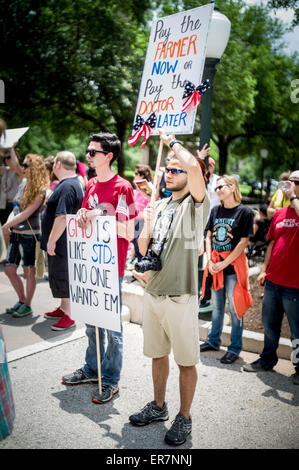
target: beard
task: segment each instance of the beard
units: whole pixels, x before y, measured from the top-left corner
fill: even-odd
[[[175,183],[166,183],[166,189],[172,191],[180,191],[186,188],[187,185],[187,181],[183,181],[185,182]]]

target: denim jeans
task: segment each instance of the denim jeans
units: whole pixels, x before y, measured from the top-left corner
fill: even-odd
[[[12,232],[7,252],[6,263],[7,266],[19,266],[21,259],[23,260],[23,268],[30,268],[35,266],[35,251],[36,243],[34,235]],[[37,239],[39,239],[39,234],[36,234]]]
[[[279,343],[283,314],[286,313],[291,333],[291,341],[293,341],[293,348],[298,350],[299,342],[299,291],[298,289],[281,286],[267,280],[265,284],[262,311],[262,320],[264,328],[264,347],[260,357],[259,362],[264,369],[272,369],[278,362],[277,350]],[[296,365],[294,359],[293,361],[297,374],[299,370],[298,352],[297,355]]]
[[[213,311],[212,312],[212,326],[208,335],[208,339],[206,342],[216,349],[219,349],[221,344],[221,336],[222,332],[225,310],[226,295],[227,296],[231,318],[231,344],[227,347],[228,351],[237,355],[241,352],[242,348],[243,319],[240,320],[237,316],[234,305],[233,300],[234,289],[236,284],[237,279],[235,274],[224,276],[224,285],[223,289],[216,290],[212,290]]]
[[[102,385],[107,385],[116,386],[120,379],[120,375],[122,367],[123,355],[123,348],[122,325],[121,323],[121,332],[116,332],[111,330],[107,330],[103,328],[99,328],[100,353],[101,357],[101,369]],[[94,326],[86,324],[86,334],[88,338],[88,345],[85,358],[86,363],[83,367],[83,371],[90,377],[98,377],[97,355],[96,344],[96,331]],[[120,304],[120,310],[122,305],[121,286],[123,278],[119,278]],[[107,340],[107,346],[105,350],[106,338]]]

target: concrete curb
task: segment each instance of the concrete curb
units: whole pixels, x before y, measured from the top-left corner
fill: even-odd
[[[138,282],[138,281],[131,283],[123,282],[122,293],[123,304],[129,307],[130,313],[130,322],[142,325],[143,294],[144,290]],[[243,350],[254,353],[262,353],[264,342],[264,334],[254,332],[247,330],[243,330]],[[291,340],[284,338],[280,338],[278,352],[277,350],[278,358],[290,360],[292,352]],[[200,338],[203,342],[207,339],[209,330],[211,326],[211,321],[199,320],[199,324]],[[224,325],[221,338],[223,347],[230,344],[231,327],[228,325]],[[249,269],[249,274],[250,276],[259,274],[261,267],[256,266]]]
[[[81,338],[86,336],[85,327],[77,327],[76,329],[67,331],[59,336],[59,338],[55,337],[50,339],[35,343],[30,345],[7,352],[7,363],[12,362],[37,353],[43,351],[50,349],[68,342],[74,341]],[[130,322],[130,309],[126,305],[122,305],[122,322]]]

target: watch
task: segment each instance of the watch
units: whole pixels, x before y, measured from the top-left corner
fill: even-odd
[[[297,196],[293,196],[290,198],[290,202],[291,202],[296,199],[298,199]]]
[[[178,140],[174,139],[176,140],[172,140],[169,144],[169,148],[172,149],[173,146],[177,143],[181,144],[182,146],[182,142]]]

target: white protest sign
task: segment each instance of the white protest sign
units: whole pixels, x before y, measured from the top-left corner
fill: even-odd
[[[117,250],[116,219],[111,216],[104,216],[98,217],[88,224],[86,229],[79,228],[75,215],[67,215],[67,235],[69,279],[71,310],[71,319],[118,332],[121,332],[121,318]]]
[[[196,87],[200,85],[205,61],[207,39],[214,5],[213,3],[158,19],[154,22],[151,31],[134,120],[136,124],[136,118],[139,114],[145,122],[152,113],[156,113],[157,121],[155,128],[151,130],[151,135],[158,135],[161,129],[167,133],[182,134],[192,134],[196,115],[196,107],[182,112],[184,100],[183,96],[185,89],[185,81],[189,81]]]
[[[25,128],[8,129],[3,133],[0,139],[0,147],[5,148],[10,148],[28,131],[29,127],[23,127]]]

